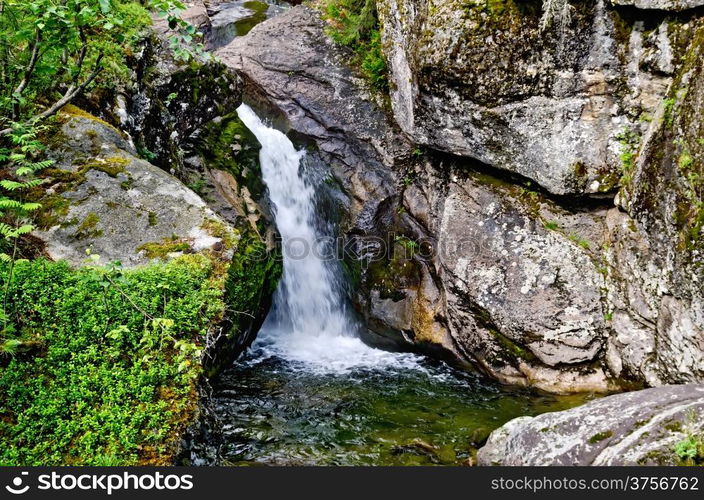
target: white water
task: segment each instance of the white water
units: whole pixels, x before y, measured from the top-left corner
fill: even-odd
[[[391,353],[368,347],[358,337],[359,327],[346,311],[339,273],[334,266],[318,257],[322,252],[309,251],[324,240],[315,227],[315,213],[314,190],[301,167],[304,151],[297,151],[289,139],[281,132],[265,125],[250,107],[243,104],[238,110],[239,117],[261,143],[260,161],[263,179],[268,188],[284,250],[283,275],[275,297],[272,311],[258,335],[255,347],[261,350],[265,356],[277,356],[316,372],[342,373],[358,368],[370,368],[395,366],[409,368],[417,365],[417,357],[409,354]]]

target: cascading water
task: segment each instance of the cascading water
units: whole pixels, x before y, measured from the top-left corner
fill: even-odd
[[[395,364],[411,365],[416,363],[416,357],[409,354],[390,353],[368,347],[358,338],[359,327],[346,310],[343,297],[341,277],[333,262],[322,257],[332,255],[329,240],[316,229],[315,199],[314,188],[301,165],[305,152],[296,150],[291,141],[281,132],[265,125],[249,106],[243,104],[238,110],[239,117],[261,143],[260,161],[263,179],[269,190],[270,199],[274,207],[276,224],[281,235],[284,250],[283,275],[275,300],[273,310],[259,334],[256,346],[267,354],[274,355],[317,371],[342,372],[356,368]]]
[[[358,338],[359,326],[345,310],[344,282],[335,261],[320,256],[332,254],[325,224],[316,214],[314,169],[307,170],[305,153],[297,151],[285,135],[265,125],[249,107],[243,105],[237,113],[261,143],[260,162],[284,245],[284,272],[273,308],[251,351],[213,381],[212,406],[223,425],[212,439],[206,435],[202,444],[205,455],[194,454],[195,461],[210,461],[207,451],[211,442],[220,442],[218,464],[327,465],[420,465],[465,463],[473,453],[472,448],[494,429],[514,417],[563,409],[582,402],[584,398],[562,398],[503,388],[412,354],[390,353],[368,347]]]

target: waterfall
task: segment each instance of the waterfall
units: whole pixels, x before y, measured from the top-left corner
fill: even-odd
[[[251,108],[244,104],[237,109],[240,118],[261,144],[260,161],[263,180],[268,188],[277,227],[282,238],[283,252],[283,275],[274,300],[274,306],[259,334],[255,347],[269,356],[275,356],[316,371],[344,372],[352,369],[392,364],[415,364],[415,355],[389,353],[369,347],[359,339],[359,325],[347,311],[341,274],[334,261],[322,258],[333,254],[330,240],[317,229],[315,207],[315,190],[302,166],[305,151],[297,151],[291,141],[281,132],[264,124]]]

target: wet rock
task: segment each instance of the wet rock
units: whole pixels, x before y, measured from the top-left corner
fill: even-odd
[[[364,201],[375,199],[381,200],[388,196],[395,175],[382,166],[408,143],[399,140],[387,123],[382,112],[366,91],[361,87],[361,83],[345,65],[351,53],[334,45],[324,33],[324,25],[316,12],[306,7],[298,6],[255,27],[248,36],[238,38],[216,53],[226,65],[241,72],[251,87],[250,94],[255,94],[283,114],[284,126],[315,140],[321,154],[331,160],[346,188],[350,193],[365,192]]]
[[[244,36],[256,25],[271,17],[278,15],[285,11],[289,6],[285,3],[280,3],[275,0],[266,2],[262,1],[238,0],[229,2],[223,2],[211,8],[211,25],[208,35],[208,44],[212,49],[221,47],[231,42],[235,37]]]
[[[130,62],[134,72],[134,86],[125,90],[116,105],[116,114],[120,119],[121,125],[132,137],[140,155],[161,168],[180,174],[184,167],[183,159],[192,154],[193,145],[197,139],[202,127],[213,119],[234,111],[241,101],[242,84],[237,75],[218,62],[212,61],[195,61],[188,63],[174,59],[168,40],[168,34],[157,21],[154,33],[144,39],[140,50]],[[202,6],[193,7],[191,22],[196,23],[207,14]]]
[[[643,65],[644,58],[655,56],[663,60],[662,68],[671,68],[673,25],[660,24],[664,37],[649,37],[642,23],[629,26],[618,14],[607,9],[603,1],[572,2],[570,22],[555,21],[546,29],[541,28],[541,11],[537,3],[494,2],[489,6],[484,2],[405,0],[382,0],[379,7],[384,45],[390,70],[392,104],[396,121],[414,142],[454,154],[474,158],[492,166],[526,176],[555,194],[595,193],[612,190],[620,169],[620,136],[627,130],[641,128],[637,115],[652,114],[665,95],[672,73]]]
[[[675,452],[676,445],[692,436],[700,435],[704,428],[704,386],[698,385],[666,386],[605,397],[570,410],[544,414],[537,417],[520,417],[509,422],[492,433],[484,447],[480,449],[477,456],[479,465],[501,465],[514,466],[531,465],[594,466],[617,465],[679,465],[683,461]]]

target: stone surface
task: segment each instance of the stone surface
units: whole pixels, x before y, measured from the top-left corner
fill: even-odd
[[[702,111],[704,107],[704,24],[699,20],[690,22],[692,36],[673,84],[646,132],[629,180],[616,200],[632,219],[631,223],[609,221],[610,239],[613,243],[607,254],[613,279],[614,337],[611,345],[622,361],[621,365],[615,364],[611,370],[644,379],[650,384],[699,382],[704,379],[704,203],[704,152]]]
[[[677,465],[682,461],[675,453],[675,445],[693,435],[700,435],[704,430],[704,385],[682,385],[661,387],[605,397],[570,410],[544,414],[537,417],[520,417],[509,422],[492,433],[486,444],[478,453],[478,465],[533,466],[558,465],[566,466],[647,465]]]
[[[399,144],[378,106],[360,86],[360,82],[344,64],[350,57],[350,53],[335,46],[323,32],[323,23],[316,12],[306,7],[298,6],[255,27],[248,36],[237,38],[229,45],[217,51],[218,57],[227,65],[241,72],[252,88],[249,94],[256,94],[282,113],[285,122],[282,127],[294,130],[315,140],[320,152],[333,161],[346,174],[340,176],[349,192],[362,191],[367,193],[366,200],[386,198],[394,179],[393,173],[382,166],[404,143]]]
[[[103,264],[119,260],[126,268],[144,264],[150,260],[149,245],[161,247],[165,251],[172,247],[174,254],[222,247],[223,237],[214,236],[208,228],[214,226],[222,227],[232,240],[237,234],[194,193],[173,176],[135,156],[135,151],[117,130],[86,115],[70,117],[60,130],[61,144],[50,153],[58,160],[55,166],[69,182],[56,184],[48,189],[63,201],[64,210],[54,214],[56,218],[50,226],[37,233],[38,237],[46,242],[46,252],[53,260],[64,259],[75,265],[87,264],[87,251],[100,256]]]
[[[672,52],[668,23],[661,24],[664,36],[652,36],[640,25],[624,28],[625,21],[605,7],[603,0],[573,3],[570,22],[554,22],[546,29],[541,28],[541,13],[537,5],[503,1],[491,3],[437,0],[381,0],[379,7],[384,45],[390,69],[392,107],[398,123],[414,142],[458,155],[474,158],[494,167],[511,171],[533,180],[555,194],[597,193],[612,190],[620,170],[619,137],[624,131],[641,127],[636,116],[651,113],[662,99],[671,80]],[[654,57],[662,62],[658,69],[646,64],[645,57]]]
[[[215,61],[196,61],[188,63],[174,59],[168,40],[168,31],[161,21],[155,21],[154,35],[144,38],[141,49],[129,62],[134,74],[132,87],[125,89],[117,98],[114,113],[133,139],[139,153],[161,168],[180,174],[184,167],[183,160],[192,153],[192,147],[204,125],[219,116],[234,111],[241,101],[241,82],[236,74]],[[209,26],[210,21],[202,2],[197,2],[184,13],[185,19],[200,27]]]
[[[634,6],[643,9],[658,9],[674,11],[679,11],[704,6],[704,1],[700,0],[609,0],[610,3],[616,5],[623,5]]]

